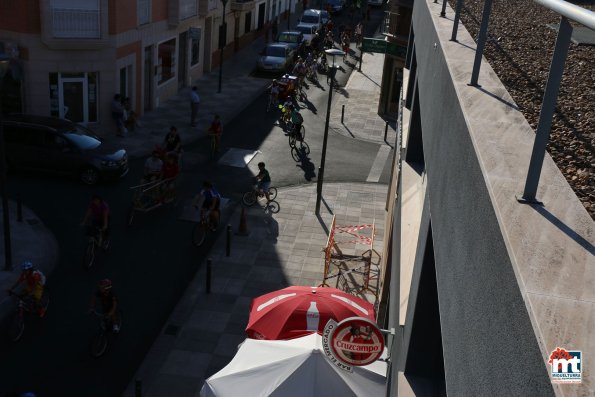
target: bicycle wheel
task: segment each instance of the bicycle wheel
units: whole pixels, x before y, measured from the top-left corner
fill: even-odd
[[[94,358],[98,358],[102,356],[107,350],[108,344],[107,330],[101,330],[98,334],[94,336],[91,342],[91,351],[90,349],[91,354]]]
[[[274,200],[277,196],[277,188],[275,187],[269,187],[269,196],[270,200]]]
[[[296,147],[298,146],[295,146],[291,148],[291,153],[293,160],[297,162],[301,162],[301,151]]]
[[[11,322],[9,332],[9,336],[12,342],[16,342],[20,340],[24,332],[24,318],[22,314],[16,312]]]
[[[256,195],[254,191],[245,192],[242,198],[243,203],[247,206],[252,206],[256,201]]]
[[[280,207],[278,203],[275,201],[270,201],[265,207],[265,212],[270,212],[274,214],[278,213],[280,211]]]
[[[304,140],[303,139],[300,143],[299,148],[298,148],[302,154],[306,155],[306,156],[310,154],[310,148],[306,141]]]
[[[206,226],[203,222],[199,222],[194,226],[192,236],[192,241],[194,245],[198,247],[202,245],[204,243],[206,235]]]
[[[292,149],[293,148],[296,146],[296,135],[294,131],[290,131],[288,137],[289,141],[289,145]]]
[[[303,124],[302,124],[300,129],[299,134],[297,138],[300,142],[303,142],[305,138],[305,128]]]
[[[94,240],[91,238],[87,244],[83,258],[83,265],[86,269],[90,269],[92,266],[94,261],[94,257],[95,245]]]

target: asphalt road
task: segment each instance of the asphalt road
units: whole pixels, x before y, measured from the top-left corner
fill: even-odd
[[[187,147],[178,189],[179,203],[177,207],[165,207],[137,216],[132,227],[126,227],[126,219],[131,197],[130,186],[140,179],[144,159],[131,159],[131,173],[122,181],[90,188],[68,179],[18,173],[10,177],[9,190],[11,197],[21,196],[25,205],[33,209],[55,235],[60,248],[60,258],[55,270],[48,278],[51,300],[46,319],[28,319],[23,340],[14,344],[0,337],[0,396],[31,390],[42,396],[118,396],[125,388],[207,253],[215,236],[211,236],[206,245],[198,249],[191,244],[192,223],[178,219],[182,204],[199,190],[202,180],[207,179],[214,181],[224,196],[238,201],[242,192],[249,187],[257,161],[265,161],[276,186],[284,186],[315,182],[320,160],[329,87],[323,82],[320,88],[311,87],[308,91],[308,103],[301,103],[310,155],[296,162],[292,159],[286,136],[276,124],[277,112],[265,113],[266,95],[259,97],[225,127],[223,147],[257,149],[262,152],[244,169],[218,165],[208,157],[206,139]],[[378,150],[379,144],[359,141],[330,131],[326,163],[325,181],[358,182],[365,181]],[[97,281],[105,277],[111,278],[123,312],[123,330],[113,341],[106,356],[94,360],[89,353],[89,341],[98,329],[98,320],[86,312]],[[79,224],[91,195],[94,191],[106,198],[112,210],[112,247],[106,255],[100,255],[97,264],[88,271],[83,269],[81,262],[85,240]],[[390,163],[388,161],[380,182],[387,183]],[[338,78],[340,85],[344,85],[350,73],[341,73]],[[283,198],[281,193],[278,199],[283,211]]]

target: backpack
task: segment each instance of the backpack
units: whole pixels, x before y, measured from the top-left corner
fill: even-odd
[[[297,113],[297,117],[301,124],[302,122],[303,124],[303,120],[304,121],[302,116],[299,112],[295,112]]]

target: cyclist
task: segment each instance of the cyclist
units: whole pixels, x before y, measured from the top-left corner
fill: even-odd
[[[208,217],[210,227],[212,231],[216,231],[216,225],[218,225],[220,216],[220,206],[221,196],[219,193],[209,181],[203,181],[203,187],[195,201],[197,204],[201,197],[203,200],[201,208],[201,219]]]
[[[208,129],[208,133],[212,140],[214,138],[215,150],[217,153],[219,150],[220,141],[222,132],[222,127],[220,117],[218,114],[215,114],[210,126]]]
[[[100,281],[95,292],[92,297],[89,310],[91,313],[94,309],[98,299],[101,306],[102,315],[108,316],[112,324],[112,329],[114,333],[118,333],[120,329],[119,327],[118,308],[118,303],[112,288],[112,281],[106,278]]]
[[[171,126],[169,131],[166,135],[164,139],[163,145],[166,153],[173,153],[177,154],[181,152],[181,140],[179,135],[175,126]]]
[[[258,184],[257,188],[260,193],[264,193],[268,203],[270,202],[269,189],[271,185],[271,179],[268,170],[266,170],[264,162],[258,162],[259,173],[256,177]]]
[[[273,105],[273,106],[277,105],[278,101],[278,97],[280,92],[280,88],[278,83],[276,79],[273,79],[272,83],[271,84],[268,88],[270,94],[269,95],[269,103]]]
[[[292,105],[290,109],[291,115],[290,115],[292,126],[293,126],[290,132],[291,133],[296,134],[296,138],[301,140],[301,129],[303,121],[303,118],[299,111],[298,107]]]
[[[93,230],[99,230],[99,238],[98,245],[104,248],[104,250],[108,248],[109,242],[110,209],[107,203],[99,195],[93,195],[90,203],[87,209],[83,221],[81,222],[81,226],[90,225]]]
[[[298,82],[300,90],[302,87],[304,78],[307,70],[303,60],[300,56],[299,56],[296,64],[293,69],[293,74],[297,76],[298,78]]]
[[[41,301],[43,295],[46,278],[42,272],[34,267],[31,261],[26,260],[21,265],[22,272],[16,282],[8,291],[10,293],[19,285],[24,282],[25,288],[24,286],[25,299],[33,303],[40,318],[44,317],[46,309],[42,304]]]

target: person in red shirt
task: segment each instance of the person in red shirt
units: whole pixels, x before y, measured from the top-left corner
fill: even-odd
[[[81,224],[83,226],[89,226],[93,229],[88,231],[88,233],[95,233],[95,229],[99,231],[99,240],[98,245],[107,250],[109,243],[110,209],[106,201],[104,201],[99,195],[93,195],[90,203],[87,209],[83,220]]]
[[[220,117],[219,115],[215,114],[212,122],[209,128],[208,129],[208,134],[214,141],[214,149],[217,153],[218,152],[220,147],[220,143],[222,131],[222,126],[221,122]]]
[[[16,287],[22,283],[24,283],[24,291],[26,298],[32,301],[40,317],[44,316],[46,310],[41,301],[43,295],[46,278],[44,274],[39,270],[35,269],[31,261],[24,261],[21,266],[22,271],[16,283],[8,290],[10,294]]]
[[[162,177],[164,181],[162,188],[163,200],[166,202],[170,202],[174,200],[175,196],[175,179],[179,173],[179,166],[177,162],[177,156],[171,152],[167,156],[164,164],[162,170]]]

